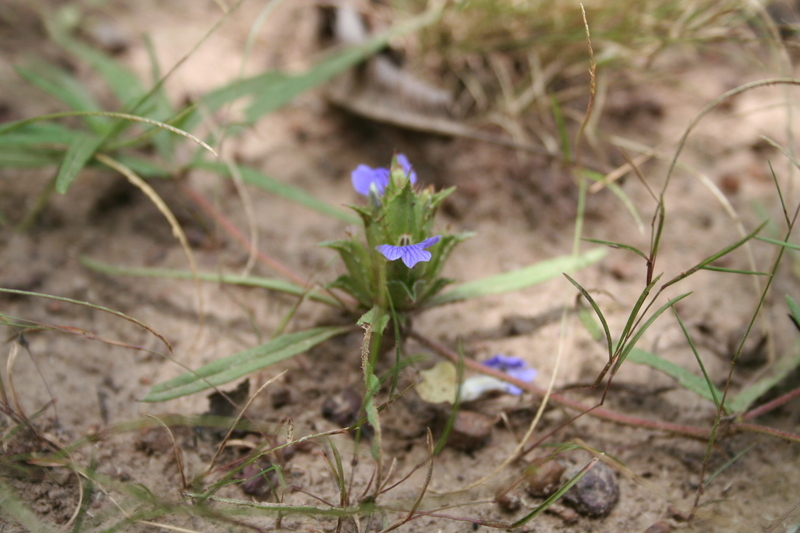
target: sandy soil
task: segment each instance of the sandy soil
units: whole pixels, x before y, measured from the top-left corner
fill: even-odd
[[[569,174],[557,164],[492,144],[414,133],[364,120],[330,107],[321,91],[305,95],[225,146],[228,154],[336,205],[357,202],[348,174],[357,164],[384,165],[395,150],[408,154],[423,182],[460,187],[442,212],[440,226],[477,232],[475,237],[458,247],[446,269],[449,276],[465,282],[570,252],[577,192]],[[80,266],[82,255],[117,265],[187,269],[186,259],[162,216],[143,194],[109,171],[86,170],[66,196],[56,196],[30,232],[1,232],[0,285],[96,303],[122,312],[152,326],[174,346],[176,361],[192,368],[267,340],[296,301],[260,290],[203,284],[203,323],[198,319],[198,293],[193,283],[102,275]],[[100,437],[74,451],[70,459],[109,478],[90,498],[89,517],[112,513],[123,498],[113,483],[140,484],[169,501],[179,500],[183,484],[166,431],[148,419],[124,430],[118,426],[151,415],[197,415],[210,410],[206,393],[159,404],[140,403],[150,387],[184,372],[178,364],[147,353],[164,349],[153,335],[114,316],[61,302],[3,295],[3,314],[74,329],[74,335],[54,331],[26,333],[10,374],[24,412],[31,415],[49,404],[33,422],[52,442],[66,444],[94,434]],[[588,518],[560,506],[522,527],[522,531],[641,532],[661,521],[662,527],[698,531],[796,531],[800,485],[800,447],[769,436],[748,434],[722,440],[714,451],[707,470],[713,473],[742,451],[749,450],[707,485],[697,519],[684,523],[679,511],[691,508],[699,481],[706,443],[583,417],[556,432],[547,443],[582,441],[626,465],[616,469],[620,500],[606,518]],[[719,186],[749,232],[764,211],[780,223],[780,207],[767,162],[772,162],[791,208],[799,195],[784,157],[761,140],[762,134],[785,143],[787,115],[783,89],[772,87],[745,94],[710,114],[691,137],[667,194],[667,222],[658,270],[672,277],[740,236],[730,216],[702,179]],[[632,73],[610,90],[598,135],[600,155],[587,158],[605,172],[624,161],[611,143],[617,136],[674,154],[674,142],[706,103],[734,86],[776,75],[774,70],[723,46],[662,56],[647,73]],[[439,308],[415,319],[418,331],[452,348],[462,336],[468,356],[479,360],[498,352],[523,358],[540,371],[536,382],[544,388],[557,367],[556,388],[592,382],[604,365],[604,352],[572,315],[560,361],[558,321],[515,333],[497,333],[507,318],[540,316],[573,299],[574,288],[561,278],[523,291]],[[519,489],[520,509],[506,513],[493,501],[496,489],[520,477],[525,464],[516,462],[476,489],[460,490],[502,464],[531,421],[540,400],[526,395],[485,400],[469,408],[497,418],[489,444],[467,453],[447,447],[435,460],[430,491],[420,509],[465,519],[515,521],[542,501]],[[260,394],[247,411],[251,420],[277,427],[270,439],[284,443],[289,426],[297,437],[337,428],[322,415],[324,401],[344,390],[363,390],[357,332],[250,377],[250,391],[284,370],[283,377]],[[751,277],[702,271],[666,295],[693,292],[678,308],[715,383],[724,383],[733,349],[759,298]],[[333,253],[316,243],[344,236],[347,226],[257,190],[249,188],[261,250],[312,280],[329,280],[342,270]],[[201,271],[242,272],[249,256],[185,196],[185,186],[202,193],[241,228],[247,227],[242,200],[228,181],[196,172],[182,181],[154,184],[187,229]],[[149,2],[109,9],[114,21],[129,37],[130,47],[119,58],[147,78],[148,64],[140,33],[150,34],[163,66],[173,65],[219,17],[213,2],[161,7]],[[715,408],[649,367],[625,364],[605,402],[608,408],[633,416],[710,428]],[[167,87],[176,102],[236,77],[246,32],[261,7],[247,3],[176,74]],[[301,69],[314,58],[315,11],[306,3],[285,3],[268,18],[245,73],[271,68]],[[622,251],[613,251],[599,264],[573,274],[585,287],[595,290],[613,331],[619,332],[644,283],[645,265]],[[412,391],[386,412],[384,452],[397,482],[426,458],[425,427],[441,425]],[[67,523],[80,499],[75,473],[61,467],[35,467],[17,475],[4,466],[4,479],[37,514],[56,526]],[[590,196],[585,236],[647,247],[654,203],[640,183],[630,176],[621,184],[645,219],[643,232],[608,190]],[[326,440],[317,439],[277,459],[292,490],[284,500],[298,506],[340,501],[336,482],[325,461]],[[31,55],[59,56],[49,45],[34,46],[30,34],[21,46],[5,40],[0,67],[5,118],[16,119],[59,108],[28,88],[9,67]],[[785,313],[784,294],[799,294],[792,257],[786,257],[763,310],[776,358],[792,354],[797,333]],[[2,171],[0,211],[9,221],[21,220],[51,176],[51,171]],[[641,346],[696,372],[698,367],[676,321],[666,313],[642,340]],[[205,471],[221,439],[218,432],[175,426],[174,433],[189,480]],[[355,446],[351,435],[332,438],[345,460],[354,501],[364,492],[374,468],[367,445]],[[407,507],[423,486],[423,468],[378,500],[385,508]],[[409,532],[490,530],[447,518],[426,515],[399,528]],[[303,303],[290,323],[291,331],[338,320],[321,305]],[[798,432],[800,407],[796,401],[756,421],[771,427]],[[279,525],[289,531],[334,531],[336,520],[289,515]],[[757,352],[733,376],[737,391],[770,366],[768,352]],[[225,450],[211,478],[220,478],[257,438],[252,433]],[[222,522],[175,515],[158,521],[197,531],[223,530]],[[532,440],[558,428],[574,414],[549,407]],[[39,440],[9,439],[4,454],[45,451]],[[667,164],[658,158],[640,167],[655,188],[663,182]],[[758,269],[769,270],[775,249],[757,242],[751,247]],[[347,531],[378,531],[381,513],[344,526]],[[426,356],[405,378],[439,359],[411,341],[406,352]],[[740,250],[722,263],[727,268],[750,268]],[[276,527],[274,517],[256,516],[245,519],[266,531]],[[222,497],[250,499],[236,484],[220,491]],[[569,394],[591,406],[600,394],[583,390]],[[6,351],[12,350],[17,330],[5,329]],[[0,517],[2,531],[19,531],[21,527]],[[571,451],[564,459],[585,462],[587,457]],[[798,386],[796,373],[780,390]],[[551,450],[544,447],[527,456],[528,461]],[[253,274],[273,275],[257,263]],[[125,530],[156,530],[140,523]],[[114,343],[84,338],[83,331]],[[35,19],[23,19],[35,31]]]

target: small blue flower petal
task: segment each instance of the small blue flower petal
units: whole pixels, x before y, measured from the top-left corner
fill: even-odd
[[[374,168],[361,164],[351,174],[351,181],[354,188],[358,193],[365,196],[369,196],[370,190],[374,186],[379,196],[382,195],[389,182],[390,173],[388,169],[384,168]]]
[[[411,184],[415,184],[417,180],[417,175],[405,154],[400,153],[396,155],[397,162],[398,162],[411,183]]]
[[[418,243],[404,246],[382,245],[377,246],[376,249],[390,261],[401,259],[408,268],[412,268],[419,262],[429,261],[432,257],[431,253],[423,250],[435,244],[440,240],[441,236],[435,236]]]
[[[519,358],[497,354],[482,363],[483,365],[503,372],[519,380],[530,383],[534,380],[537,374],[537,370],[528,367],[526,362]],[[518,395],[522,393],[521,389],[511,384],[506,384],[508,393]]]

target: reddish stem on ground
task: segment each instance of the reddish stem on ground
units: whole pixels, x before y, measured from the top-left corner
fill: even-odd
[[[641,428],[661,431],[700,440],[708,440],[711,435],[711,429],[637,417],[621,414],[598,406],[589,407],[580,402],[557,393],[551,393],[549,397],[550,402],[594,417],[624,425]],[[546,390],[532,384],[514,378],[503,372],[489,368],[475,361],[461,358],[457,353],[425,337],[412,330],[409,335],[423,345],[456,364],[463,363],[465,367],[480,373],[492,376],[512,384],[526,391],[543,398],[546,394]],[[795,442],[800,442],[800,435],[793,434],[749,423],[733,422],[723,427],[721,433],[726,435],[741,432],[750,432],[767,434]]]

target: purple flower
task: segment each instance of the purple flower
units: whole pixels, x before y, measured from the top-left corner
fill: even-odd
[[[351,174],[351,179],[354,189],[360,194],[368,197],[373,186],[379,197],[383,195],[385,189],[389,182],[390,176],[389,170],[385,168],[374,168],[361,164]]]
[[[412,184],[415,184],[417,180],[417,175],[413,168],[408,159],[404,154],[401,153],[396,156],[397,161]]]
[[[382,196],[386,187],[388,186],[390,178],[390,171],[386,168],[374,168],[361,164],[351,174],[351,181],[354,188],[358,193],[368,197],[373,186],[378,196]],[[412,184],[416,183],[417,177],[407,157],[403,154],[397,154],[397,160],[403,170]]]
[[[429,261],[432,257],[430,252],[423,250],[435,244],[440,240],[440,236],[435,236],[418,243],[401,246],[383,245],[377,246],[376,249],[390,261],[401,259],[408,268],[411,268],[419,262]]]
[[[482,363],[485,366],[504,372],[510,376],[525,382],[531,382],[537,376],[537,370],[528,367],[526,362],[516,357],[497,354]],[[508,383],[506,384],[506,391],[511,394],[518,395],[523,392],[520,388]]]

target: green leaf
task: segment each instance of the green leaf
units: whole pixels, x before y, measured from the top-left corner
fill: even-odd
[[[630,245],[622,243],[615,242],[596,239],[584,238],[583,241],[604,245],[613,248],[618,249],[622,249],[633,252],[641,257],[646,261],[649,260],[645,253],[638,249]]]
[[[104,140],[102,137],[86,133],[77,133],[68,148],[58,172],[56,179],[56,190],[60,193],[64,194],[79,173],[100,147]]]
[[[308,350],[319,343],[352,330],[351,326],[332,326],[315,328],[278,337],[265,344],[245,350],[212,362],[195,371],[189,372],[163,383],[154,386],[142,401],[149,402],[165,401],[191,394],[224,384]]]
[[[69,36],[65,32],[57,31],[51,34],[54,41],[68,52],[86,62],[99,74],[103,77],[123,108],[146,93],[145,89],[135,74],[124,67],[110,56]]]
[[[672,310],[691,349],[700,368],[715,405],[718,410],[721,406],[720,401],[720,397],[707,372],[704,364],[697,350],[694,342],[675,308],[673,306]]]
[[[58,164],[63,158],[63,151],[47,150],[42,150],[8,149],[0,148],[0,167],[7,168],[36,168]]]
[[[750,406],[764,394],[788,376],[793,371],[800,366],[800,350],[796,344],[794,354],[780,358],[775,363],[769,370],[767,374],[750,386],[741,391],[728,402],[727,407],[731,412],[737,413],[741,413],[748,410]]]
[[[576,287],[590,304],[601,323],[606,342],[610,361],[613,357],[613,342],[608,324],[599,307],[587,290],[586,290],[572,278],[568,275],[564,274],[568,281]]]
[[[577,256],[562,256],[540,262],[530,266],[477,280],[460,284],[437,297],[433,298],[427,306],[432,306],[489,295],[515,291],[538,284],[568,272],[577,270],[602,259],[608,251],[601,248],[595,248]]]
[[[800,328],[800,304],[790,296],[787,294],[785,298],[791,314],[791,317],[797,327]]]
[[[364,44],[345,49],[320,62],[307,71],[297,74],[289,74],[278,72],[269,72],[249,78],[236,81],[209,93],[203,97],[202,104],[212,111],[230,102],[248,95],[254,97],[246,111],[247,119],[251,122],[289,102],[299,95],[324,83],[340,73],[359,64],[385,47],[390,40],[412,33],[436,21],[441,14],[441,7],[436,7],[425,12],[405,23],[392,28],[372,38]]]
[[[722,267],[710,266],[711,265],[701,268],[705,270],[725,273],[740,274],[751,275],[770,276],[771,274],[767,272],[735,269],[731,269]]]
[[[722,397],[722,393],[715,386],[712,393],[710,387],[714,387],[702,377],[696,375],[688,370],[665,359],[657,355],[638,348],[633,348],[628,354],[627,359],[633,363],[646,365],[659,371],[664,373],[677,380],[682,387],[710,401],[715,402],[714,396],[716,393],[718,399]]]
[[[101,109],[87,89],[74,77],[65,71],[55,66],[44,63],[35,63],[26,67],[19,66],[15,67],[16,72],[28,82],[41,89],[63,102],[69,109],[77,111],[100,111]],[[109,129],[109,121],[102,117],[88,116],[83,119],[94,133],[101,133]]]
[[[625,337],[623,337],[624,346],[620,346],[616,349],[620,354],[616,364],[617,369],[625,360],[629,355],[640,338],[658,317],[665,311],[684,298],[690,295],[692,293],[685,293],[670,300],[653,313],[644,324],[640,326],[627,342],[624,341]]]
[[[257,287],[298,296],[302,296],[310,292],[309,298],[329,305],[338,307],[339,303],[334,299],[315,290],[307,288],[279,279],[216,273],[206,273],[200,272],[196,274],[199,280],[233,285]],[[96,261],[83,255],[79,260],[86,267],[99,272],[114,275],[121,275],[141,277],[154,277],[159,278],[192,280],[196,277],[191,272],[167,269],[119,267]]]
[[[800,245],[795,244],[784,241],[760,236],[756,236],[755,238],[762,241],[783,247],[796,250],[800,250]]]
[[[301,189],[285,183],[245,166],[239,166],[238,169],[244,182],[258,187],[266,191],[277,195],[327,216],[335,218],[351,224],[357,224],[359,219],[350,213],[321,200]],[[226,164],[206,161],[198,161],[193,164],[193,168],[200,168],[212,171],[230,177],[230,169]]]
[[[66,146],[71,143],[78,131],[50,122],[33,122],[16,129],[16,131],[0,134],[0,147],[12,147],[32,145],[61,145]]]

